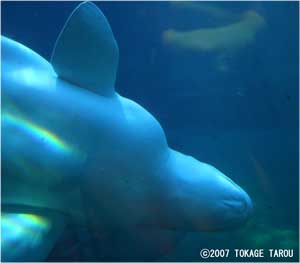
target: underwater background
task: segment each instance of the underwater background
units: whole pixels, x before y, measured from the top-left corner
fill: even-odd
[[[118,241],[107,239],[97,242],[81,241],[91,239],[85,230],[68,230],[49,256],[49,260],[74,260],[139,261],[148,260],[171,261],[206,261],[199,256],[201,248],[283,248],[294,249],[294,257],[285,261],[298,261],[299,253],[299,138],[299,64],[299,2],[106,2],[95,2],[107,17],[119,46],[120,56],[116,88],[120,94],[139,103],[154,115],[164,128],[170,147],[195,157],[199,160],[214,165],[249,193],[254,203],[254,214],[245,226],[233,231],[206,233],[175,233],[174,238],[165,238],[164,233],[146,234],[123,233]],[[1,12],[2,34],[27,46],[49,60],[56,39],[65,21],[78,2],[3,2]],[[204,28],[225,30],[239,23],[237,31],[232,30],[227,34],[219,35],[217,40],[205,36]],[[256,261],[252,259],[232,257],[221,261]],[[67,244],[75,244],[71,253],[66,253]],[[201,37],[203,44],[197,46],[194,42]],[[272,258],[272,261],[283,262],[284,258]],[[271,261],[266,255],[258,261]],[[180,42],[173,36],[182,34]],[[189,32],[189,37],[183,33]]]

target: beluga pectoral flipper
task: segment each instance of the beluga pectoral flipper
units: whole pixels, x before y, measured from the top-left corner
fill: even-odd
[[[144,229],[194,231],[215,231],[236,227],[244,223],[251,213],[252,203],[247,193],[217,169],[209,165],[169,148],[164,131],[156,119],[140,105],[116,93],[114,89],[118,60],[118,48],[110,27],[105,17],[95,4],[86,2],[79,5],[71,15],[59,36],[55,46],[50,64],[36,53],[19,43],[5,37],[1,37],[2,53],[1,65],[2,97],[2,205],[5,209],[5,217],[11,219],[16,215],[30,214],[30,218],[40,218],[46,228],[41,233],[33,229],[40,238],[39,245],[47,244],[47,249],[34,260],[44,261],[47,257],[47,253],[59,238],[59,233],[64,227],[65,222],[71,221],[78,224],[108,231],[135,229]],[[22,260],[26,249],[14,257],[15,261]],[[10,234],[2,223],[2,237]],[[4,251],[4,255],[11,255],[9,251]],[[47,233],[53,234],[49,240]],[[20,235],[20,245],[24,236]]]
[[[65,24],[56,42],[51,59],[51,63],[59,77],[80,87],[94,91],[100,94],[109,96],[113,94],[117,70],[119,54],[118,47],[109,24],[106,18],[101,11],[96,5],[90,2],[84,2],[74,10]]]

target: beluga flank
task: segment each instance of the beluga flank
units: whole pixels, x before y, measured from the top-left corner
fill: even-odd
[[[43,256],[49,252],[70,217],[74,222],[104,229],[119,229],[132,227],[165,229],[183,231],[215,231],[231,229],[242,225],[248,218],[252,210],[252,202],[245,191],[213,166],[207,164],[169,148],[164,131],[156,119],[140,105],[118,94],[114,88],[117,71],[119,53],[117,44],[108,22],[97,6],[89,2],[85,2],[78,5],[68,19],[57,39],[50,63],[29,48],[7,37],[1,36],[2,56],[1,60],[2,108],[2,249],[4,260],[14,260],[31,255],[28,251],[35,250]],[[9,246],[19,241],[22,245],[13,253],[9,251]],[[14,224],[25,231],[16,233]],[[28,233],[36,237],[35,242],[28,238]]]

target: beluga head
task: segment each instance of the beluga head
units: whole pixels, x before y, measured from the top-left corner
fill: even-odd
[[[88,205],[87,210],[90,218],[96,226],[104,225],[106,229],[118,227],[144,227],[149,226],[157,228],[182,230],[187,231],[211,231],[224,230],[240,226],[247,220],[252,210],[252,203],[245,191],[214,167],[171,149],[168,145],[164,131],[156,119],[140,105],[116,93],[114,86],[118,62],[118,47],[108,22],[96,5],[87,2],[78,6],[67,21],[56,43],[51,62],[57,74],[62,79],[92,92],[97,99],[95,108],[87,115],[90,120],[94,129],[90,133],[95,135],[86,166],[85,175],[82,181],[82,192]],[[79,36],[78,40],[74,41]]]
[[[166,167],[162,172],[168,179],[169,187],[165,194],[165,201],[162,210],[166,213],[165,222],[161,220],[161,224],[174,229],[179,229],[187,231],[215,231],[232,229],[239,227],[245,223],[252,213],[253,206],[250,198],[246,192],[229,178],[211,165],[201,162],[190,156],[185,155],[175,151],[171,151]]]

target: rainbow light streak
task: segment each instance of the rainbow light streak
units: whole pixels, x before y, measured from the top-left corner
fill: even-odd
[[[22,239],[26,238],[26,240],[29,240],[33,245],[41,241],[42,235],[46,233],[50,230],[51,226],[51,221],[43,217],[32,214],[24,214],[26,213],[18,214],[12,214],[2,213],[1,218],[1,232],[2,236],[1,241],[1,247],[6,246],[15,241],[21,238]]]
[[[63,153],[71,154],[74,150],[73,148],[58,137],[58,136],[42,127],[39,126],[23,118],[18,117],[8,113],[4,113],[2,117],[3,123],[7,122],[8,123],[37,138],[39,138],[48,143],[50,147]]]

